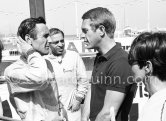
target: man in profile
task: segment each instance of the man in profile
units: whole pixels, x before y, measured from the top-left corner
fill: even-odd
[[[91,85],[91,89],[89,89],[88,93],[85,99],[85,105],[83,111],[82,117],[82,121],[88,121],[89,119],[92,121],[110,121],[110,108],[113,106],[116,118],[116,121],[128,121],[128,116],[132,103],[134,97],[134,93],[136,89],[136,85],[128,82],[132,82],[127,78],[132,76],[132,72],[131,67],[128,63],[128,54],[121,48],[120,44],[117,44],[114,39],[114,34],[116,27],[116,22],[113,13],[106,8],[98,7],[90,10],[83,14],[82,19],[83,19],[82,26],[82,30],[85,44],[86,44],[88,49],[96,49],[98,52],[94,62],[94,66],[92,74]]]
[[[41,17],[36,18],[29,18],[22,21],[18,29],[17,34],[19,38],[18,43],[21,53],[20,59],[9,66],[5,70],[4,74],[7,79],[11,102],[20,117],[24,121],[62,121],[62,119],[59,115],[59,110],[58,91],[57,86],[54,75],[52,70],[52,66],[50,62],[45,60],[42,56],[49,54],[49,43],[51,40],[49,34],[49,30],[44,19]]]

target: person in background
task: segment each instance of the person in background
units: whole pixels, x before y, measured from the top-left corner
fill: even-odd
[[[0,42],[0,62],[1,64],[2,56],[2,51],[4,48],[4,47],[1,41]],[[1,96],[0,99],[0,116],[3,116],[3,110]]]
[[[20,59],[9,66],[5,70],[4,74],[6,78],[10,95],[10,101],[20,117],[22,121],[62,121],[62,119],[59,115],[59,107],[58,94],[58,90],[55,78],[51,68],[52,68],[51,63],[43,58],[43,56],[49,54],[49,42],[52,42],[49,34],[49,30],[44,19],[41,17],[37,18],[28,18],[22,21],[18,29],[17,36],[18,34],[19,39],[17,43],[19,47],[21,54]]]
[[[85,66],[83,62],[83,61],[78,53],[74,51],[66,50],[65,47],[64,32],[57,28],[51,28],[50,31],[50,36],[52,40],[50,43],[51,54],[47,56],[47,57],[53,65],[55,74],[56,80],[58,84],[58,88],[60,93],[60,98],[63,105],[64,103],[64,108],[67,112],[68,120],[71,121],[81,121],[81,107],[80,109],[81,103],[84,99],[88,89],[88,83]]]
[[[120,44],[116,43],[114,39],[114,34],[116,27],[116,22],[113,14],[106,8],[101,7],[97,7],[90,10],[84,13],[82,17],[83,21],[82,22],[82,38],[87,46],[88,49],[96,49],[98,52],[95,59],[94,64],[93,73],[92,71],[91,88],[89,90],[85,99],[85,105],[83,109],[82,121],[88,121],[89,119],[92,121],[110,121],[110,108],[114,109],[114,112],[116,117],[116,121],[128,121],[128,116],[132,103],[137,86],[133,83],[131,66],[128,63],[128,54],[121,48]]]
[[[131,66],[134,73],[135,79],[140,79],[144,82],[146,90],[149,92],[150,97],[149,99],[145,105],[142,110],[142,112],[138,120],[139,121],[166,121],[166,73],[165,75],[166,69],[166,32],[146,32],[141,34],[135,38],[131,45],[131,48],[129,52],[129,56],[128,60]]]
[[[3,110],[1,96],[0,99],[0,116],[3,116]]]
[[[4,48],[2,41],[0,39],[0,64],[2,60],[2,51]]]

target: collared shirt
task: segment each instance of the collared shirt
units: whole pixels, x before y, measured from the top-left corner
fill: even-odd
[[[95,59],[93,73],[92,71],[91,90],[91,95],[90,114],[90,119],[95,120],[96,117],[101,110],[103,106],[106,92],[106,90],[111,90],[121,92],[126,94],[126,97],[118,112],[116,119],[118,121],[122,121],[120,120],[127,121],[128,119],[128,114],[132,103],[133,97],[133,95],[128,94],[133,92],[130,92],[131,87],[130,83],[134,83],[129,80],[128,81],[128,77],[132,76],[132,72],[131,68],[128,63],[128,54],[123,50],[119,44],[116,44],[113,48],[108,51],[105,55],[100,55],[102,54],[98,53]],[[133,87],[136,88],[136,87],[137,86]],[[135,90],[136,89],[132,90],[135,91]]]
[[[47,56],[46,58],[48,58],[52,64],[54,68],[55,76],[56,80],[58,84],[59,93],[61,96],[61,100],[63,104],[65,104],[69,102],[73,96],[75,96],[79,97],[83,99],[85,96],[87,92],[88,88],[89,81],[87,79],[86,71],[85,66],[82,59],[81,58],[79,54],[74,51],[66,50],[63,54],[62,56],[56,56],[52,55],[52,54]]]
[[[57,115],[59,109],[58,100],[58,94],[57,85],[54,76],[51,72],[49,68],[48,68],[45,60],[39,53],[35,52],[28,56],[27,60],[25,59],[21,59],[15,62],[6,68],[4,74],[8,82],[8,86],[10,95],[11,102],[20,117],[23,121],[51,121],[55,119]]]
[[[138,120],[139,121],[166,121],[166,89],[163,89],[159,91],[152,95],[149,100],[145,104],[143,108],[140,116]]]

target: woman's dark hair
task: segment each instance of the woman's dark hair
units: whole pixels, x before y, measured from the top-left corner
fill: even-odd
[[[141,34],[135,38],[131,45],[131,49],[130,49],[128,58],[129,62],[131,65],[135,62],[137,62],[140,68],[143,68],[146,64],[147,61],[151,61],[153,68],[153,70],[152,75],[156,76],[161,80],[163,81],[164,79],[166,82],[166,74],[165,76],[166,68],[166,32],[146,32]]]

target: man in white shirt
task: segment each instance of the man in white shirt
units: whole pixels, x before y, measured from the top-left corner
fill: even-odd
[[[56,28],[52,28],[51,30],[50,28],[50,36],[52,40],[50,43],[51,54],[47,57],[52,63],[54,69],[56,81],[57,81],[58,85],[59,92],[61,96],[60,98],[62,103],[67,112],[68,118],[69,121],[80,121],[81,119],[81,112],[80,105],[81,103],[84,99],[88,89],[88,81],[87,79],[85,66],[79,54],[74,51],[66,50],[65,48],[64,33],[60,30]]]
[[[19,36],[18,44],[20,48],[21,55],[19,60],[15,62],[6,68],[4,74],[8,83],[8,85],[10,96],[10,100],[15,109],[20,117],[22,121],[60,121],[64,120],[59,116],[59,110],[58,91],[57,84],[53,72],[51,68],[52,67],[50,62],[45,60],[42,56],[49,53],[49,43],[47,43],[51,41],[49,34],[49,30],[44,19],[41,17],[37,18],[29,18],[22,21],[18,29],[17,35]]]

